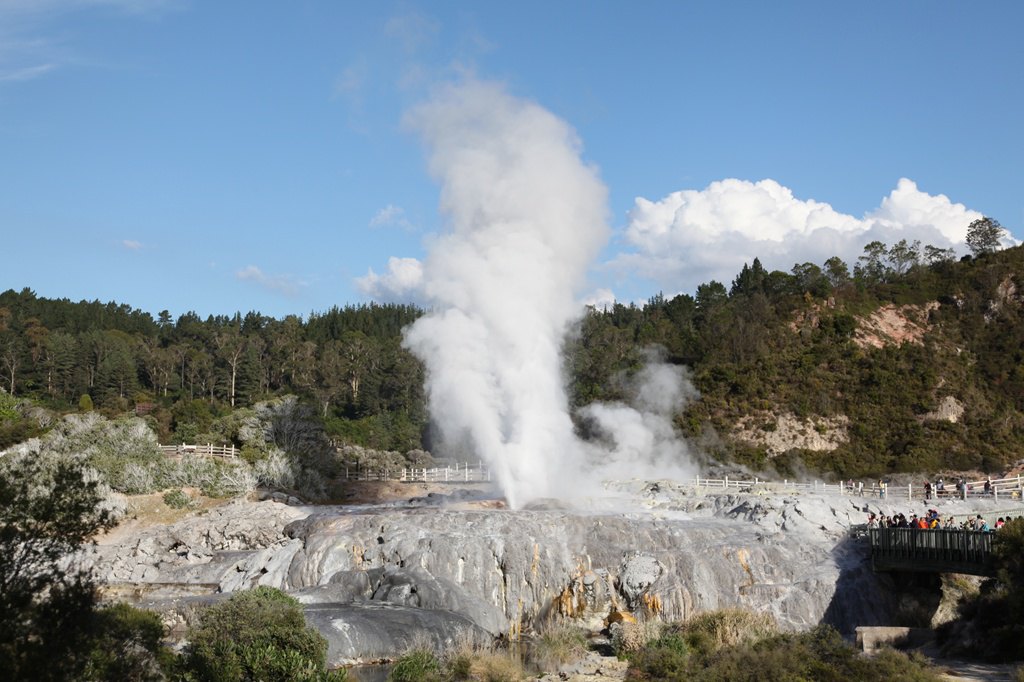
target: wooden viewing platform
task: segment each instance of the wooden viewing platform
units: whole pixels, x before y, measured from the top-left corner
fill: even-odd
[[[968,530],[899,528],[869,528],[868,533],[870,539],[872,565],[875,572],[899,571],[945,573],[959,573],[986,576],[993,575],[992,549],[993,533]]]

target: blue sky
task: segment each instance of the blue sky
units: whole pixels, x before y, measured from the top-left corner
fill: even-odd
[[[690,292],[702,280],[728,281],[755,255],[774,269],[839,255],[852,265],[869,240],[915,239],[960,250],[966,224],[982,213],[999,219],[1016,239],[1024,238],[1024,41],[1024,2],[817,2],[400,2],[116,0],[0,0],[0,289],[30,287],[42,296],[122,302],[153,312],[225,314],[255,310],[277,317],[370,300],[417,300],[416,266],[431,235],[444,229],[421,141],[402,124],[403,116],[441,84],[469,79],[501,83],[508,94],[538,103],[569,124],[607,188],[611,236],[579,294],[584,300],[643,300],[656,293]]]

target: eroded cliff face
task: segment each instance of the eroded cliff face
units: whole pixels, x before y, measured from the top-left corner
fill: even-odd
[[[863,501],[852,498],[699,494],[664,482],[653,485],[636,483],[618,503],[596,502],[587,509],[547,509],[519,510],[430,507],[295,508],[271,502],[241,503],[97,548],[94,559],[101,578],[117,583],[196,586],[223,593],[263,584],[285,589],[307,604],[308,617],[329,639],[331,661],[337,663],[392,657],[414,641],[426,639],[441,647],[463,639],[517,636],[549,620],[571,619],[596,630],[626,613],[635,618],[685,619],[696,613],[728,606],[771,612],[783,627],[800,630],[826,620],[842,628],[889,622],[893,605],[878,577],[871,572],[866,553],[846,532],[850,524],[863,522]]]

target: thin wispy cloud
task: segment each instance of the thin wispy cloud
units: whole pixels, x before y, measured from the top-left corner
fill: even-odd
[[[0,0],[0,83],[10,84],[27,82],[46,75],[62,67],[92,61],[78,54],[69,35],[58,27],[60,20],[67,15],[102,11],[140,18],[154,17],[182,5],[180,0]]]
[[[333,85],[334,93],[352,100],[358,101],[360,97],[368,77],[368,66],[364,60],[359,60],[346,67],[336,78]]]
[[[414,11],[397,15],[388,20],[384,29],[385,36],[397,42],[406,54],[412,54],[432,45],[436,40],[441,28],[440,22],[427,15]]]
[[[377,212],[371,220],[369,224],[370,228],[396,227],[406,231],[414,231],[414,226],[408,219],[403,208],[390,204]]]
[[[181,0],[0,0],[0,19],[27,21],[42,18],[48,18],[58,14],[91,9],[107,9],[135,15],[152,15],[182,6]]]
[[[272,275],[265,273],[258,267],[254,265],[250,265],[236,272],[235,276],[238,280],[255,284],[267,290],[289,297],[294,297],[298,295],[300,290],[304,285],[290,275]]]
[[[121,241],[122,247],[128,250],[133,251],[138,251],[143,249],[143,244],[137,240],[126,239]]]
[[[23,82],[32,80],[38,77],[42,76],[56,68],[56,64],[39,64],[33,66],[17,67],[7,70],[0,70],[0,82]]]

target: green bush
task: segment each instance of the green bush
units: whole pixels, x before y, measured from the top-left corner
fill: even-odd
[[[0,391],[0,421],[10,419],[15,419],[19,417],[18,407],[21,400],[4,391]]]
[[[95,615],[91,645],[85,670],[80,680],[130,680],[138,682],[165,680],[165,673],[173,668],[175,655],[163,645],[164,627],[157,614],[121,603],[98,610]]]
[[[315,630],[307,626],[299,602],[279,590],[262,586],[249,591],[234,594],[227,601],[209,608],[201,615],[198,625],[189,632],[183,663],[184,679],[197,682],[228,682],[256,680],[263,682],[304,682],[337,681],[345,679],[345,671],[327,671],[326,666],[327,641]]]
[[[260,448],[247,442],[240,449],[239,455],[242,459],[250,464],[254,465],[268,456],[268,453],[265,448]]]
[[[25,441],[42,433],[43,429],[38,421],[27,416],[25,407],[31,404],[29,401],[18,398],[0,390],[0,450]]]
[[[996,571],[996,577],[983,583],[979,595],[961,601],[957,620],[940,629],[939,635],[947,654],[977,657],[995,661],[1024,661],[1024,557],[1024,518],[1016,518],[1004,525],[993,537],[993,560]]]
[[[682,680],[688,678],[690,652],[682,630],[677,627],[667,629],[661,636],[642,649],[629,655],[631,679],[650,680]]]
[[[389,674],[388,678],[389,682],[441,682],[444,678],[439,660],[431,650],[424,648],[416,648],[403,655],[396,661]]]
[[[191,506],[192,500],[190,496],[181,489],[176,489],[165,492],[163,495],[163,500],[166,505],[175,509],[183,509]]]
[[[828,626],[820,626],[808,632],[796,634],[765,634],[767,629],[755,627],[733,628],[727,624],[736,622],[733,615],[710,614],[703,622],[670,628],[662,637],[631,657],[628,680],[734,682],[739,681],[761,682],[765,680],[855,680],[866,682],[885,682],[892,680],[911,682],[932,682],[941,679],[922,657],[906,655],[887,649],[872,657],[865,657],[844,641],[837,631]]]
[[[57,680],[80,679],[91,636],[96,595],[90,576],[67,561],[88,539],[114,525],[111,515],[101,507],[102,496],[98,482],[91,480],[80,462],[10,454],[0,459],[0,665],[5,680]]]

